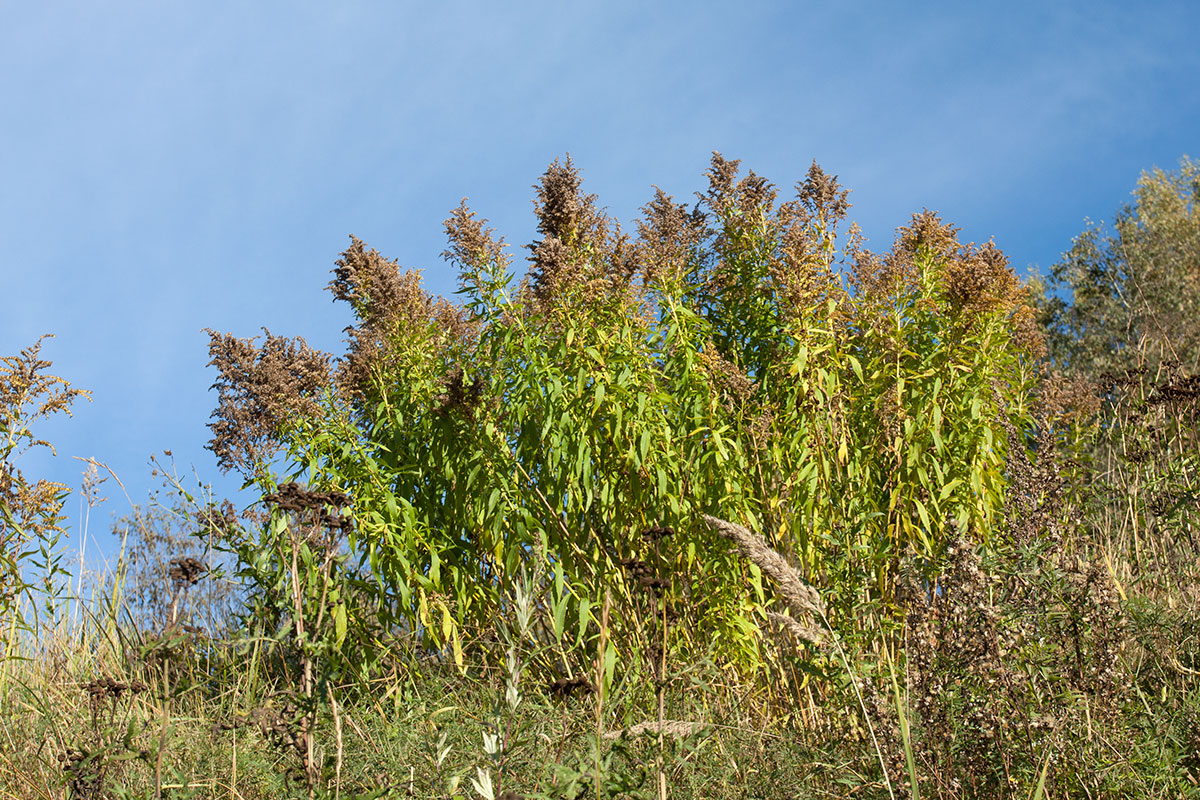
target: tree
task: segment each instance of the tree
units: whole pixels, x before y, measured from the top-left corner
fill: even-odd
[[[1184,157],[1177,172],[1169,173],[1157,168],[1142,174],[1133,193],[1134,201],[1118,210],[1111,228],[1091,223],[1052,269],[1048,280],[1049,297],[1042,303],[1042,313],[1049,335],[1050,355],[1063,368],[1095,378],[1137,364],[1153,371],[1164,362],[1177,362],[1195,373],[1200,367],[1200,256],[1200,163]]]

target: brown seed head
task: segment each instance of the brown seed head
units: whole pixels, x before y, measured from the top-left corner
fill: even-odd
[[[242,339],[210,330],[209,365],[217,368],[218,376],[212,387],[218,391],[218,408],[210,415],[217,420],[209,425],[214,434],[207,447],[217,456],[221,470],[227,471],[236,467],[249,475],[266,462],[279,445],[280,432],[297,416],[313,416],[319,412],[318,399],[329,383],[329,355],[310,348],[302,338],[292,339],[274,336],[264,328],[265,339],[261,347],[255,345],[256,338]]]

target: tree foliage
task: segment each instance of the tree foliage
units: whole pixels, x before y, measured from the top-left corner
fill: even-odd
[[[1131,357],[1153,371],[1162,362],[1176,362],[1196,373],[1200,366],[1200,248],[1200,163],[1184,157],[1176,173],[1157,169],[1141,173],[1132,201],[1118,211],[1111,226],[1090,224],[1050,272],[1049,297],[1043,302],[1043,314],[1048,329],[1051,355],[1063,367],[1095,377],[1131,366]]]

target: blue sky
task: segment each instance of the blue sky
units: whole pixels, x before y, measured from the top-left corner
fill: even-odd
[[[711,151],[719,150],[786,188],[802,178],[813,158],[851,189],[852,213],[877,249],[888,248],[895,228],[926,206],[963,228],[966,240],[995,239],[1019,271],[1053,263],[1089,218],[1106,219],[1128,198],[1141,169],[1175,168],[1181,155],[1200,156],[1200,3],[806,3],[605,3],[176,2],[144,2],[7,4],[0,32],[0,353],[10,355],[53,332],[43,351],[59,373],[96,398],[39,431],[59,446],[57,459],[32,451],[19,463],[28,474],[78,486],[82,455],[108,462],[139,502],[154,485],[147,458],[164,448],[226,495],[237,489],[204,448],[213,398],[204,327],[251,336],[262,326],[338,353],[347,317],[324,290],[332,263],[354,233],[406,267],[422,268],[432,292],[453,292],[456,276],[442,261],[442,220],[463,196],[515,245],[532,239],[531,186],[550,161],[569,151],[603,205],[629,223],[657,184],[681,200],[702,189]],[[110,485],[108,509],[91,522],[93,535],[129,505]]]

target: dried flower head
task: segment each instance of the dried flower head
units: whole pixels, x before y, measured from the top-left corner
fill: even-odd
[[[639,255],[647,284],[668,290],[685,283],[691,273],[702,270],[708,258],[702,244],[710,234],[706,216],[698,204],[689,211],[685,205],[674,203],[673,199],[656,186],[654,199],[642,208],[642,219],[637,223]]]
[[[321,491],[309,489],[294,482],[288,482],[279,485],[275,491],[264,496],[263,501],[282,512],[306,516],[317,527],[332,532],[350,530],[353,525],[353,517],[329,510],[330,505],[338,510],[352,504],[352,499],[344,493],[336,491]]]
[[[203,576],[208,571],[208,567],[200,560],[194,557],[171,558],[168,575],[176,588],[182,588],[188,586],[195,585]]]
[[[494,264],[507,265],[511,259],[505,249],[503,238],[496,238],[494,229],[487,227],[487,220],[477,217],[476,213],[470,210],[465,197],[444,222],[444,228],[448,241],[448,248],[442,254],[445,259],[460,266],[464,271],[464,278],[483,265]]]
[[[564,677],[556,679],[547,686],[547,690],[556,698],[563,699],[573,696],[576,692],[587,693],[595,693],[595,687],[590,680],[582,676],[570,677]]]
[[[1009,266],[1007,257],[990,241],[981,247],[970,245],[961,248],[959,252],[946,257],[945,293],[952,308],[957,311],[967,310],[984,313],[999,309],[1013,309],[1021,300],[1024,294],[1019,281]]]
[[[22,583],[10,570],[18,568],[21,560],[18,556],[28,538],[58,527],[61,523],[62,497],[67,488],[62,484],[42,479],[32,482],[13,464],[14,460],[32,447],[45,447],[53,453],[55,449],[48,441],[36,438],[31,432],[34,422],[58,413],[71,414],[71,404],[80,397],[90,399],[90,392],[71,388],[68,381],[47,373],[52,363],[40,357],[44,335],[32,346],[21,351],[19,355],[0,358],[0,507],[7,513],[0,515],[0,566],[0,584],[0,616],[17,594],[12,586]]]
[[[1085,376],[1079,375],[1068,377],[1057,371],[1052,371],[1042,379],[1038,389],[1041,411],[1047,418],[1069,420],[1075,418],[1088,418],[1100,410],[1100,402],[1096,385]]]
[[[265,340],[260,348],[254,344],[257,338],[243,339],[210,330],[209,365],[217,368],[218,376],[212,387],[218,391],[218,407],[212,414],[216,421],[208,425],[214,435],[207,446],[217,457],[220,468],[225,472],[236,467],[248,475],[260,469],[279,446],[281,432],[298,416],[313,416],[319,412],[318,399],[329,384],[330,355],[311,349],[303,339],[274,336],[264,328]]]
[[[844,218],[850,207],[848,200],[848,191],[842,188],[835,175],[831,177],[813,160],[805,181],[797,186],[797,197],[811,217],[822,225],[836,224]]]
[[[656,544],[675,535],[675,531],[671,527],[659,525],[646,528],[640,533],[643,539],[653,544]]]
[[[465,415],[471,415],[478,406],[483,397],[487,384],[483,377],[478,375],[468,382],[461,367],[456,366],[441,380],[446,391],[434,398],[437,405],[435,413],[443,415],[456,411]]]
[[[402,373],[408,355],[416,351],[442,353],[469,347],[477,335],[476,325],[465,310],[443,298],[431,296],[422,288],[420,272],[415,270],[402,271],[396,261],[390,261],[352,235],[351,245],[336,262],[333,279],[328,287],[336,299],[350,303],[359,323],[346,329],[350,350],[339,367],[338,384],[351,396],[367,396],[379,381],[388,382]],[[477,239],[462,245],[485,246]],[[470,236],[470,219],[468,214],[465,236]]]
[[[542,311],[567,310],[577,304],[589,304],[602,299],[615,299],[627,302],[633,298],[633,278],[637,269],[636,251],[618,225],[597,208],[595,195],[581,193],[581,175],[568,155],[564,163],[554,160],[534,187],[537,195],[534,201],[538,233],[543,237],[529,245],[532,265],[526,286],[535,306]]]

